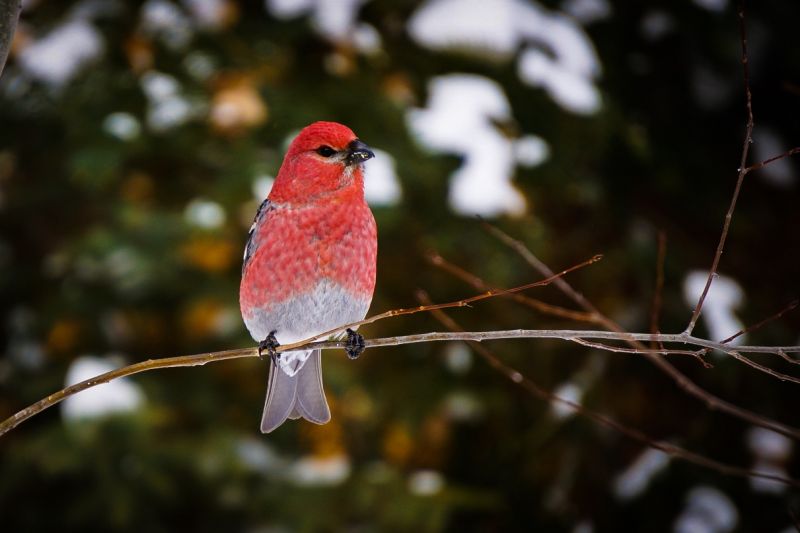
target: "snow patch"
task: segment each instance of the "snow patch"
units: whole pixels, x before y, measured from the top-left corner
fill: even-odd
[[[434,50],[464,50],[508,60],[521,47],[525,48],[518,61],[518,73],[523,83],[542,88],[563,108],[576,114],[593,114],[601,108],[601,97],[593,81],[601,72],[599,60],[590,39],[575,21],[559,13],[549,11],[534,2],[519,0],[497,0],[490,2],[479,0],[429,0],[413,14],[408,23],[408,30],[413,39],[421,45]]]
[[[693,3],[697,6],[712,12],[720,13],[726,10],[728,6],[728,0],[693,0]]]
[[[193,118],[197,111],[187,99],[180,94],[180,84],[173,76],[155,71],[149,71],[140,78],[140,85],[148,101],[148,106],[146,122],[149,128],[156,132],[163,132],[181,125]]]
[[[266,174],[261,174],[254,179],[251,190],[256,201],[261,202],[268,196],[272,188],[275,179],[273,176]]]
[[[143,34],[157,39],[170,49],[176,51],[186,49],[193,37],[194,32],[190,18],[186,15],[180,7],[173,3],[166,0],[148,0],[142,5],[139,25]]]
[[[83,69],[100,56],[104,48],[104,43],[100,34],[90,21],[75,18],[68,20],[22,49],[18,56],[19,66],[30,76],[45,83],[54,89],[60,89],[80,73]]]
[[[312,486],[334,486],[343,483],[349,476],[351,472],[351,463],[349,457],[343,454],[338,454],[327,457],[307,456],[299,459],[291,466],[288,476],[290,480],[297,485],[309,487]]]
[[[631,500],[645,492],[645,491],[657,474],[665,469],[669,463],[670,459],[669,455],[657,449],[649,448],[641,453],[630,465],[627,469],[620,474],[614,481],[613,486],[614,493],[617,498],[624,501]]]
[[[533,135],[524,135],[515,141],[513,147],[515,159],[520,166],[531,167],[537,166],[545,162],[550,157],[550,149],[548,143],[540,137]]]
[[[431,470],[418,470],[410,475],[408,481],[408,488],[411,493],[420,496],[432,496],[438,493],[444,488],[445,482],[444,477],[439,472]]]
[[[472,366],[473,358],[470,348],[464,342],[452,342],[447,344],[444,351],[445,366],[453,373],[459,375],[466,374]]]
[[[755,456],[755,461],[752,469],[761,472],[783,477],[790,477],[786,469],[786,464],[790,458],[793,447],[792,440],[776,432],[760,427],[751,427],[746,436],[746,442],[751,451]],[[749,481],[752,489],[757,492],[779,494],[785,493],[788,487],[783,483],[763,478],[751,477]]]
[[[211,31],[215,31],[223,28],[229,17],[232,8],[229,4],[229,0],[183,0],[183,3],[193,18],[197,27]]]
[[[122,112],[116,112],[108,115],[103,122],[103,128],[106,133],[123,141],[132,141],[139,137],[141,130],[141,126],[137,118],[130,113]]]
[[[373,149],[375,157],[364,163],[365,189],[365,198],[370,205],[383,206],[390,206],[398,204],[401,198],[401,191],[396,171],[395,159],[387,152],[377,149]]]
[[[467,392],[455,392],[448,394],[443,405],[444,412],[449,419],[457,421],[467,422],[480,418],[484,411],[483,406],[477,397]]]
[[[184,213],[185,220],[191,225],[205,229],[215,229],[221,227],[224,223],[226,219],[226,214],[224,209],[219,203],[201,198],[194,198],[186,207]]]
[[[485,77],[468,74],[451,74],[434,78],[429,83],[428,108],[409,110],[406,117],[410,129],[416,137],[420,146],[438,153],[450,153],[464,157],[463,165],[453,173],[448,202],[456,212],[467,215],[496,216],[505,213],[518,215],[526,209],[524,197],[510,184],[514,168],[514,144],[493,123],[511,120],[510,106],[500,85]]]
[[[704,303],[701,316],[709,331],[710,338],[716,340],[722,340],[745,328],[742,321],[737,318],[734,312],[744,301],[744,293],[741,287],[736,281],[729,277],[718,275],[713,281]],[[708,273],[701,271],[694,271],[689,273],[684,281],[684,299],[693,308],[704,289]],[[742,335],[728,343],[733,346],[744,343],[746,335]]]
[[[562,4],[562,9],[568,14],[584,25],[609,18],[612,13],[612,9],[607,0],[565,0]]]
[[[573,382],[567,382],[554,389],[553,394],[561,399],[566,400],[574,404],[580,405],[585,391],[581,386]],[[573,416],[576,412],[575,408],[565,403],[558,401],[551,402],[551,412],[554,417],[558,419],[564,419]]]
[[[273,17],[284,20],[292,19],[308,14],[311,19],[312,26],[318,34],[333,42],[345,42],[355,44],[357,48],[363,51],[373,51],[380,46],[380,35],[370,26],[358,23],[358,13],[361,7],[368,0],[265,0],[265,8]]]
[[[780,155],[790,148],[775,130],[767,126],[762,126],[753,132],[753,148],[755,159],[761,161]],[[773,162],[758,171],[756,174],[778,188],[788,188],[794,185],[797,180],[792,160],[787,157]]]
[[[96,418],[111,414],[135,411],[144,403],[144,395],[140,387],[127,378],[120,378],[113,381],[93,387],[66,398],[62,404],[62,416],[68,421],[80,419]],[[120,367],[108,358],[88,356],[82,356],[73,361],[68,370],[65,380],[65,387],[113,370]]]
[[[738,522],[738,512],[732,501],[722,492],[714,488],[706,486],[699,486],[692,489],[688,494],[686,507],[674,524],[673,531],[677,533],[726,533],[735,529]]]

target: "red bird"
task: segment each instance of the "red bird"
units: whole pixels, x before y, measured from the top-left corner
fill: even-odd
[[[258,209],[245,250],[240,291],[240,307],[245,325],[262,350],[267,350],[271,356],[269,381],[261,426],[262,433],[272,432],[288,418],[304,418],[319,425],[330,421],[330,411],[323,391],[320,349],[275,353],[278,344],[296,342],[364,318],[371,302],[376,278],[377,232],[375,220],[364,198],[363,162],[373,157],[373,152],[346,126],[331,122],[316,122],[303,129],[290,145],[270,193]],[[363,337],[348,329],[348,355],[355,359],[363,350]]]

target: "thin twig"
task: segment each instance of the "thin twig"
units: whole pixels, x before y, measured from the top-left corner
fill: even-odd
[[[780,318],[787,313],[795,309],[800,304],[800,300],[794,300],[788,304],[778,312],[762,320],[755,324],[745,328],[719,342],[722,344],[727,344],[740,336],[758,330],[766,324],[776,320]]]
[[[697,358],[702,350],[691,350],[669,349],[664,347],[656,348],[627,348],[611,345],[604,343],[589,341],[580,337],[575,338],[570,338],[569,340],[578,344],[588,347],[616,353],[643,354],[670,355],[688,355]],[[703,363],[704,368],[712,368],[712,365],[700,359],[700,362]],[[657,344],[654,340],[653,344]]]
[[[257,356],[259,351],[255,348],[248,348],[206,353],[202,354],[155,359],[151,359],[110,371],[67,387],[44,398],[9,417],[0,424],[0,436],[14,429],[17,425],[46,409],[55,405],[70,396],[87,389],[120,378],[142,372],[163,368],[187,367],[205,365],[206,363],[238,358]]]
[[[725,339],[720,341],[721,344],[727,344],[742,335],[757,330],[766,324],[778,319],[798,306],[800,301],[796,300],[791,302],[780,311],[766,318],[751,326],[744,328]],[[776,353],[788,362],[795,364],[800,364],[800,360],[790,358],[785,352],[778,350]],[[704,356],[709,353],[712,349],[706,348],[700,351],[700,355]]]
[[[470,346],[495,370],[534,396],[551,404],[559,403],[567,406],[579,415],[587,418],[600,425],[608,427],[649,447],[657,449],[673,457],[728,475],[747,478],[760,478],[772,480],[795,487],[800,487],[800,481],[785,477],[726,464],[667,442],[655,440],[641,431],[625,425],[608,416],[589,409],[580,404],[561,397],[545,389],[517,370],[502,361],[485,347],[477,342],[469,342]],[[462,331],[459,325],[440,309],[432,312],[433,316],[454,333]],[[418,291],[418,298],[424,303],[431,301],[423,291]]]
[[[786,353],[782,350],[778,350],[778,355],[788,362],[794,364],[800,364],[800,359],[795,359],[791,357]]]
[[[488,232],[519,255],[530,265],[542,275],[547,276],[552,274],[552,270],[529,250],[522,242],[513,238],[495,226],[484,221],[482,225]],[[579,292],[575,290],[572,286],[562,280],[554,280],[552,284],[573,300],[577,305],[593,315],[593,319],[598,321],[607,327],[609,320],[600,313],[594,305]],[[542,274],[549,271],[550,274]]]
[[[749,166],[745,170],[746,174],[752,171],[758,170],[774,162],[793,155],[800,153],[800,147],[795,147],[781,154],[767,159]]]
[[[613,352],[623,353],[663,355],[689,355],[697,359],[700,364],[706,369],[714,367],[703,358],[712,348],[705,348],[698,350],[686,350],[666,349],[663,344],[668,336],[662,336],[652,330],[653,324],[651,319],[651,346],[659,347],[648,349],[642,346],[627,349],[606,344],[590,342],[582,338],[568,338],[573,342],[587,346]],[[448,262],[438,254],[431,253],[428,258],[433,264],[469,283],[480,291],[489,286],[479,277],[463,269]],[[783,381],[790,381],[800,384],[800,379],[777,371],[753,361],[742,355],[741,350],[737,351],[725,346],[722,351],[747,365]],[[790,305],[779,313],[751,327],[748,331],[758,328],[769,320],[777,318],[794,307]],[[659,237],[659,264],[663,264],[665,250],[663,234]],[[594,313],[585,313],[588,322],[602,322],[602,318],[598,319]],[[659,268],[660,272],[658,286],[663,284],[663,270]],[[780,347],[770,353],[779,355]],[[559,308],[559,313],[566,311],[573,313],[573,311]],[[727,341],[721,341],[720,345]],[[657,295],[661,290],[657,290]]]
[[[723,227],[705,286],[699,298],[685,331],[687,335],[691,334],[701,313],[703,305],[713,281],[717,274],[719,264],[727,238],[732,218],[740,193],[744,179],[748,172],[747,163],[752,137],[754,122],[752,106],[752,96],[749,77],[749,58],[748,54],[744,4],[742,3],[738,12],[741,44],[741,61],[743,68],[743,76],[746,104],[747,121],[737,179],[735,187],[728,210],[725,216]]]
[[[658,248],[656,266],[656,278],[653,298],[650,317],[650,332],[655,334],[659,332],[659,322],[662,303],[662,295],[664,283],[664,269],[666,253],[666,235],[664,231],[659,231],[658,236]],[[652,347],[655,347],[655,342]]]
[[[534,299],[524,295],[515,293],[508,296],[515,301],[538,311],[549,315],[581,322],[594,323],[598,323],[597,318],[593,314],[569,309],[554,305]],[[434,252],[430,252],[427,256],[428,261],[432,264],[458,278],[470,285],[478,291],[497,290],[497,289],[489,285],[479,277],[448,261],[438,253]]]
[[[625,349],[609,345],[592,343],[583,339],[568,339],[580,344],[618,353],[632,353],[639,354],[650,353],[666,355],[690,355],[696,358],[706,368],[713,367],[700,356],[711,350],[706,348],[698,350],[684,350],[666,349],[661,342],[655,341],[651,344],[658,344],[661,349],[653,349],[639,348]],[[479,290],[485,290],[489,285],[478,276],[449,262],[437,253],[431,253],[428,257],[432,264],[461,279]],[[564,317],[569,317],[581,321],[603,325],[602,318],[593,313],[584,313],[558,307],[553,315]],[[515,294],[510,297],[516,301],[528,305],[534,309],[549,312],[538,305],[529,305],[532,299],[523,295]],[[537,304],[543,304],[543,302],[532,300]]]
[[[782,373],[771,368],[758,363],[741,354],[738,350],[723,350],[724,353],[733,357],[737,360],[751,367],[776,378],[782,381],[786,381],[800,384],[800,379],[790,375]]]

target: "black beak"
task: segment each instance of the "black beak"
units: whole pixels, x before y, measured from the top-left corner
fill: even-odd
[[[366,144],[359,139],[356,139],[348,144],[347,150],[347,154],[345,161],[347,165],[352,165],[364,162],[374,157],[374,154],[367,144]]]

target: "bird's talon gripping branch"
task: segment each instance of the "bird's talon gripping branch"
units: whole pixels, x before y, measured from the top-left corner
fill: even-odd
[[[345,351],[350,359],[356,359],[365,351],[365,342],[363,336],[349,328],[346,330],[347,336],[347,341],[345,347]]]
[[[274,365],[277,365],[280,355],[277,351],[277,349],[280,345],[275,336],[276,330],[273,330],[265,339],[259,342],[258,351],[259,358],[265,360],[263,352],[265,351]]]

